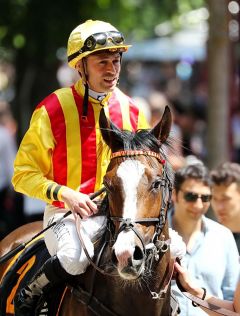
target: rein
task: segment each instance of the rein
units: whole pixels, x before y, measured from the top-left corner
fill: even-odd
[[[185,297],[192,301],[192,304],[196,307],[200,306],[206,309],[214,312],[217,314],[227,316],[240,316],[240,314],[226,309],[216,304],[209,303],[206,301],[197,297],[197,296],[191,294],[184,289],[181,284],[178,278],[178,274],[176,277],[176,283],[179,289]],[[180,264],[180,261],[177,257],[176,261]]]
[[[143,264],[145,265],[145,269],[151,271],[153,262],[158,262],[169,249],[170,243],[170,239],[166,240],[164,235],[160,236],[166,223],[166,212],[169,207],[171,201],[172,185],[165,168],[165,162],[159,154],[151,151],[134,150],[114,152],[111,157],[111,159],[121,157],[126,158],[141,155],[153,157],[157,159],[163,166],[161,186],[162,202],[159,217],[136,218],[138,219],[125,218],[118,216],[108,216],[108,230],[110,234],[114,233],[113,227],[115,227],[114,222],[120,222],[120,226],[115,236],[116,239],[120,232],[131,229],[142,243],[144,258],[139,271],[142,271]],[[151,295],[152,299],[157,300],[165,299],[169,289],[174,269],[174,263],[172,259],[168,265],[166,270],[163,282],[160,286],[159,292],[153,292],[147,283],[147,288]],[[86,256],[94,269],[104,275],[111,276],[118,276],[109,273],[99,267],[100,257],[96,264],[90,257],[81,234],[81,219],[77,217],[76,222],[79,238]],[[86,305],[94,312],[99,309],[99,305],[104,308],[104,313],[107,315],[113,315],[112,311],[107,308],[93,296],[93,287],[94,277],[93,275],[91,290],[87,295],[88,299]],[[136,227],[136,224],[154,224],[155,227],[155,231],[150,242],[146,246],[143,237]],[[172,315],[177,315],[178,305],[176,301],[173,307],[171,298]],[[108,241],[105,239],[104,248]],[[80,298],[84,296],[80,294]],[[94,302],[92,306],[90,302]],[[103,253],[103,248],[101,250]]]
[[[115,240],[121,231],[130,229],[134,232],[139,239],[143,247],[143,251],[146,259],[147,259],[147,251],[152,254],[152,260],[147,260],[148,264],[150,262],[148,269],[150,270],[154,259],[159,261],[159,252],[165,253],[169,248],[170,240],[166,240],[166,241],[158,239],[165,225],[166,221],[165,210],[169,207],[171,199],[172,185],[170,180],[168,177],[164,167],[166,161],[162,159],[161,155],[157,153],[152,151],[134,150],[125,150],[112,153],[111,158],[112,159],[120,157],[124,157],[124,158],[141,155],[153,157],[157,159],[163,166],[163,177],[161,187],[166,188],[166,185],[169,191],[168,199],[166,202],[163,197],[159,217],[155,218],[142,218],[133,220],[130,218],[125,218],[117,216],[110,216],[109,219],[110,223],[113,222],[121,222],[118,232],[116,233]],[[141,223],[146,224],[151,223],[155,223],[156,229],[153,237],[150,243],[146,246],[140,233],[135,226],[136,223]],[[87,250],[83,239],[80,231],[81,225],[81,219],[78,217],[76,222],[78,235],[84,251],[87,258],[89,262],[93,267],[96,270],[104,275],[115,276],[107,272],[94,263]],[[142,266],[145,262],[143,260]]]
[[[185,291],[182,291],[183,295],[185,296],[197,305],[203,307],[220,315],[229,316],[240,316],[240,314],[226,309],[216,304],[209,303]]]
[[[40,236],[52,227],[59,224],[61,221],[67,217],[72,214],[72,211],[70,210],[67,212],[60,218],[56,221],[53,222],[48,226],[39,232],[26,242],[20,244],[15,248],[8,252],[0,258],[0,265],[4,263],[10,259],[14,256],[19,252],[26,248],[26,246],[32,242],[32,241]],[[89,196],[92,201],[94,199],[105,191],[105,188],[103,187],[98,191],[94,193]]]

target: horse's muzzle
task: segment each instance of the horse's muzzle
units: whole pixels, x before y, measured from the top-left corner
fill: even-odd
[[[119,257],[119,260],[117,257],[114,250],[113,249],[112,256],[112,261],[113,263],[117,268],[119,275],[124,279],[130,280],[132,279],[136,279],[141,276],[141,275],[144,271],[144,258],[145,258],[144,254],[142,250],[139,246],[135,246],[135,248],[133,254],[126,259],[124,260],[125,264],[122,264],[120,259],[121,259],[121,256],[117,256]]]

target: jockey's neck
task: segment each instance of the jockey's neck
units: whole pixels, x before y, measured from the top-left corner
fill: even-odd
[[[107,93],[103,92],[105,93],[101,92],[103,93],[99,92],[97,92],[89,88],[89,96],[90,96],[95,99],[99,101],[101,101],[106,97]]]

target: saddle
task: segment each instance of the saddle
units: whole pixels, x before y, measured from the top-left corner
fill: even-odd
[[[14,316],[14,309],[13,300],[15,296],[19,289],[24,287],[44,263],[50,256],[48,252],[44,241],[42,237],[36,240],[35,240],[23,251],[19,253],[14,257],[10,263],[8,268],[3,277],[1,281],[0,288],[0,316]],[[44,316],[53,315],[57,315],[60,303],[65,290],[65,284],[51,291],[46,295],[40,299],[39,309],[41,309],[41,315]]]

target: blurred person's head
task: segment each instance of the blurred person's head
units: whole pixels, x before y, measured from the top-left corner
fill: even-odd
[[[169,102],[166,96],[166,95],[161,92],[157,91],[152,91],[149,96],[149,102],[151,114],[151,126],[155,126],[162,116],[163,113],[166,105],[169,105]],[[171,112],[173,112],[172,110],[171,108]]]
[[[170,162],[174,171],[177,170],[183,166],[184,162],[182,142],[182,132],[179,126],[175,122],[175,109],[169,102],[166,95],[164,93],[157,91],[152,91],[150,94],[148,99],[150,108],[151,116],[150,124],[153,128],[157,124],[160,119],[161,118],[167,104],[170,107],[173,119],[173,123],[171,129],[169,140],[171,145],[168,150],[167,155]]]
[[[0,100],[0,125],[4,126],[5,127],[9,130],[10,134],[14,136],[16,134],[17,128],[17,124],[14,118],[13,117],[10,106],[10,104],[4,100]]]
[[[229,228],[233,231],[240,232],[240,165],[236,163],[230,162],[224,162],[214,169],[210,173],[213,184],[212,193],[213,197],[211,203],[213,211],[218,221]]]
[[[0,123],[4,123],[5,117],[10,114],[10,110],[9,103],[4,100],[0,100]]]
[[[182,220],[180,221],[198,221],[207,211],[210,205],[211,195],[211,182],[208,169],[204,165],[201,161],[197,161],[196,163],[188,165],[176,171],[175,175],[173,199],[175,212],[176,216]]]
[[[150,108],[151,115],[150,126],[153,127],[157,124],[162,116],[166,106],[167,105],[170,107],[173,119],[173,123],[171,129],[169,141],[170,141],[171,145],[167,153],[168,157],[173,169],[176,170],[183,166],[184,160],[182,150],[182,134],[181,130],[178,125],[174,123],[175,116],[175,112],[174,107],[169,104],[169,101],[164,93],[157,91],[152,91],[150,94],[148,99]]]

